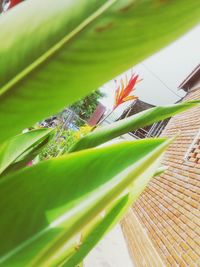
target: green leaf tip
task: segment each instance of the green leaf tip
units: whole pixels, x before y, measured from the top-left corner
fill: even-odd
[[[164,120],[195,106],[200,104],[200,99],[195,101],[185,102],[172,105],[155,107],[141,112],[124,119],[115,122],[107,126],[100,127],[96,129],[92,132],[80,139],[76,144],[72,146],[69,152],[72,152],[93,147],[98,146],[112,139],[124,134],[146,126],[152,125],[154,123]]]

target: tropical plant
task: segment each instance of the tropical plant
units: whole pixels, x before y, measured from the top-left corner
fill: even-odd
[[[122,78],[121,80],[121,84],[119,86],[118,84],[116,80],[115,79],[116,84],[115,99],[115,101],[113,109],[114,110],[120,105],[123,103],[128,102],[126,101],[134,100],[138,99],[138,97],[134,95],[129,95],[134,91],[136,83],[140,82],[142,80],[138,80],[139,76],[133,74],[129,80],[128,79],[126,75],[126,77],[125,83]]]
[[[60,0],[27,0],[0,16],[0,125],[0,154],[1,168],[0,193],[1,197],[0,208],[1,213],[0,228],[0,266],[60,266],[73,267],[78,265],[108,230],[120,220],[127,209],[137,198],[153,175],[160,173],[159,165],[163,154],[172,140],[163,138],[142,140],[111,145],[100,148],[96,146],[126,132],[176,114],[197,105],[198,101],[157,108],[139,114],[124,121],[116,122],[113,127],[97,129],[82,138],[72,147],[70,152],[60,157],[45,160],[31,167],[24,167],[30,154],[37,151],[51,135],[51,130],[44,129],[19,135],[22,130],[51,115],[55,114],[65,106],[76,101],[143,58],[169,43],[192,26],[199,20],[199,1],[178,0],[172,1],[90,0],[76,0],[72,1]],[[9,170],[9,166],[24,162],[19,167]]]
[[[126,76],[126,80],[121,79],[119,84],[116,79],[115,82],[116,87],[115,92],[115,98],[114,102],[113,109],[104,116],[102,120],[100,120],[96,126],[93,127],[95,128],[103,123],[115,110],[117,108],[122,104],[128,101],[138,99],[138,97],[134,95],[131,95],[131,94],[135,89],[135,85],[143,79],[138,80],[139,76],[140,75],[136,75],[132,74],[129,80],[128,79],[127,74]]]

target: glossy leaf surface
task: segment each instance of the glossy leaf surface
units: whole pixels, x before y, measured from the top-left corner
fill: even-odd
[[[114,201],[110,208],[106,210],[104,215],[102,217],[101,215],[90,225],[84,229],[83,233],[81,233],[80,245],[75,248],[74,249],[73,253],[71,253],[70,257],[60,266],[65,267],[72,267],[74,266],[83,260],[87,255],[107,233],[110,230],[116,225],[116,223],[120,221],[120,220],[132,203],[132,199],[129,194],[127,194]]]
[[[70,240],[78,234],[129,187],[131,185],[135,200],[146,186],[149,180],[154,174],[160,163],[160,158],[170,142],[164,139],[147,140],[132,142],[127,142],[99,149],[93,149],[67,155],[63,157],[45,161],[32,167],[26,168],[3,178],[0,182],[0,192],[2,201],[0,203],[0,212],[4,215],[0,222],[0,235],[2,242],[0,244],[0,253],[1,257],[0,262],[1,266],[11,266],[16,263],[20,266],[55,266],[60,264],[66,259],[67,247]]]
[[[166,119],[184,111],[188,109],[196,106],[200,104],[199,99],[198,101],[184,102],[179,104],[167,106],[160,106],[156,107],[146,110],[124,119],[113,123],[110,125],[104,127],[100,127],[95,130],[82,138],[70,149],[70,152],[77,151],[84,149],[91,148],[102,144],[124,134],[135,130],[152,124],[159,121]]]
[[[16,136],[5,142],[0,146],[0,174],[11,164],[24,154],[26,151],[31,150],[34,146],[38,145],[46,139],[47,139],[49,135],[52,131],[52,129],[36,129],[38,130],[33,130]]]
[[[71,1],[61,0],[27,0],[4,14],[0,16],[0,129],[0,142],[18,133],[23,129],[57,112],[67,105],[80,98],[127,69],[171,42],[193,26],[199,21],[200,7],[199,2],[186,0],[160,1],[149,0],[145,1],[135,0],[103,0],[99,1],[93,0],[75,0]]]

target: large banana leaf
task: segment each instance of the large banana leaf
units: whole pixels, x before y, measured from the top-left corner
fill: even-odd
[[[124,215],[129,207],[130,207],[135,199],[134,190],[134,184],[127,189],[125,191],[119,198],[112,203],[108,209],[104,210],[104,213],[100,216],[99,216],[88,226],[84,230],[81,234],[79,244],[78,246],[74,247],[69,256],[61,266],[64,267],[72,267],[76,265],[84,259],[90,251],[106,234],[110,230],[116,225]]]
[[[80,245],[75,247],[70,255],[61,266],[64,267],[73,267],[75,266],[84,259],[87,255],[95,246],[105,235],[109,230],[111,230],[116,223],[119,222],[122,217],[127,210],[133,202],[131,197],[129,196],[132,194],[126,194],[121,197],[115,201],[114,202],[109,209],[104,212],[106,213],[102,215],[104,216],[99,216],[92,224],[87,227],[81,235],[80,241]]]
[[[112,203],[111,207],[108,208],[102,216],[100,216],[93,222],[81,233],[79,241],[76,245],[72,246],[70,251],[69,256],[61,265],[63,267],[73,267],[83,260],[87,255],[106,234],[106,233],[116,225],[124,215],[129,207],[131,206],[135,198],[134,193],[134,186],[132,192],[132,187],[128,188],[129,193],[126,193]],[[168,168],[165,167],[160,167],[154,174],[154,176],[160,175],[162,173]]]
[[[0,119],[0,142],[6,138],[15,134],[24,128],[58,111],[63,107],[102,85],[102,84],[164,46],[169,43],[189,29],[199,21],[200,9],[199,1],[177,0],[170,1],[140,0],[72,0],[29,0],[22,3],[11,10],[0,16]]]
[[[49,135],[52,131],[52,129],[36,129],[38,130],[33,130],[16,136],[5,142],[0,146],[0,174],[11,164],[24,154],[27,151],[29,151],[37,146],[42,142],[48,139]]]
[[[3,178],[0,182],[0,193],[1,197],[0,208],[0,213],[5,215],[0,219],[0,253],[1,257],[0,262],[1,266],[56,266],[62,263],[66,258],[67,249],[70,243],[71,239],[84,230],[87,224],[91,222],[116,199],[131,185],[135,200],[142,191],[154,173],[160,163],[160,158],[170,142],[165,139],[146,140],[132,142],[128,142],[98,149],[92,149],[70,154],[63,157],[45,161],[32,167],[21,170]]]
[[[180,113],[188,109],[200,104],[200,100],[196,101],[186,102],[174,105],[164,106],[160,106],[156,107],[146,110],[124,119],[116,122],[110,125],[98,128],[94,131],[85,136],[78,141],[70,150],[70,152],[77,151],[88,148],[92,148],[115,138],[128,132],[144,127],[173,116],[178,113]]]

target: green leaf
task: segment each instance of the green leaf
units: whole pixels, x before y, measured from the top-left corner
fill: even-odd
[[[159,165],[162,156],[170,141],[163,139],[149,139],[131,142],[127,142],[103,148],[87,150],[42,162],[32,167],[26,168],[3,178],[0,182],[0,193],[1,197],[0,208],[0,213],[5,215],[0,219],[0,234],[1,238],[0,249],[0,265],[5,266],[56,266],[62,263],[66,258],[71,239],[76,236],[104,210],[127,189],[131,186],[135,200],[143,190]]]
[[[35,159],[37,163],[38,158],[37,160],[36,158],[43,149],[48,145],[49,141],[52,137],[53,136],[49,135],[44,140],[31,147],[24,153],[15,161],[10,165],[6,168],[0,176],[0,178],[12,172],[16,171],[25,167],[29,164],[28,163],[34,160],[34,165],[35,163]]]
[[[116,225],[116,223],[120,221],[120,220],[123,216],[132,203],[132,198],[128,195],[130,194],[126,194],[121,197],[115,201],[114,202],[105,212],[105,216],[99,216],[90,226],[85,228],[82,234],[81,232],[81,239],[80,244],[77,249],[75,249],[69,258],[65,260],[65,262],[60,266],[65,267],[72,267],[74,266],[83,260],[87,255],[105,235],[110,230]]]
[[[169,1],[111,0],[76,0],[72,1],[60,0],[28,0],[0,16],[0,118],[0,142],[18,133],[23,129],[30,126],[48,116],[56,113],[64,107],[92,91],[122,72],[171,42],[184,33],[199,22],[200,6],[198,1],[178,0]]]
[[[5,142],[0,146],[0,174],[14,162],[24,155],[24,153],[28,152],[30,153],[32,149],[37,149],[37,146],[41,144],[40,143],[45,141],[49,136],[49,135],[52,131],[52,129],[36,129],[38,130],[33,130],[16,136]]]
[[[70,255],[61,266],[64,267],[73,267],[84,259],[87,255],[108,232],[120,221],[128,209],[133,203],[134,197],[134,186],[132,191],[131,191],[132,187],[127,190],[131,192],[124,194],[118,199],[113,202],[109,208],[105,210],[103,216],[99,216],[97,219],[84,229],[81,235],[80,243],[73,247],[71,247],[71,253]],[[160,166],[154,174],[154,176],[160,175],[162,173],[168,168]]]
[[[124,134],[146,126],[173,116],[188,109],[196,106],[200,104],[200,100],[194,101],[186,102],[174,105],[164,106],[160,106],[156,107],[146,110],[124,119],[113,123],[110,125],[98,128],[92,132],[87,135],[83,137],[71,148],[69,152],[79,151],[80,150],[94,147],[113,139]]]

